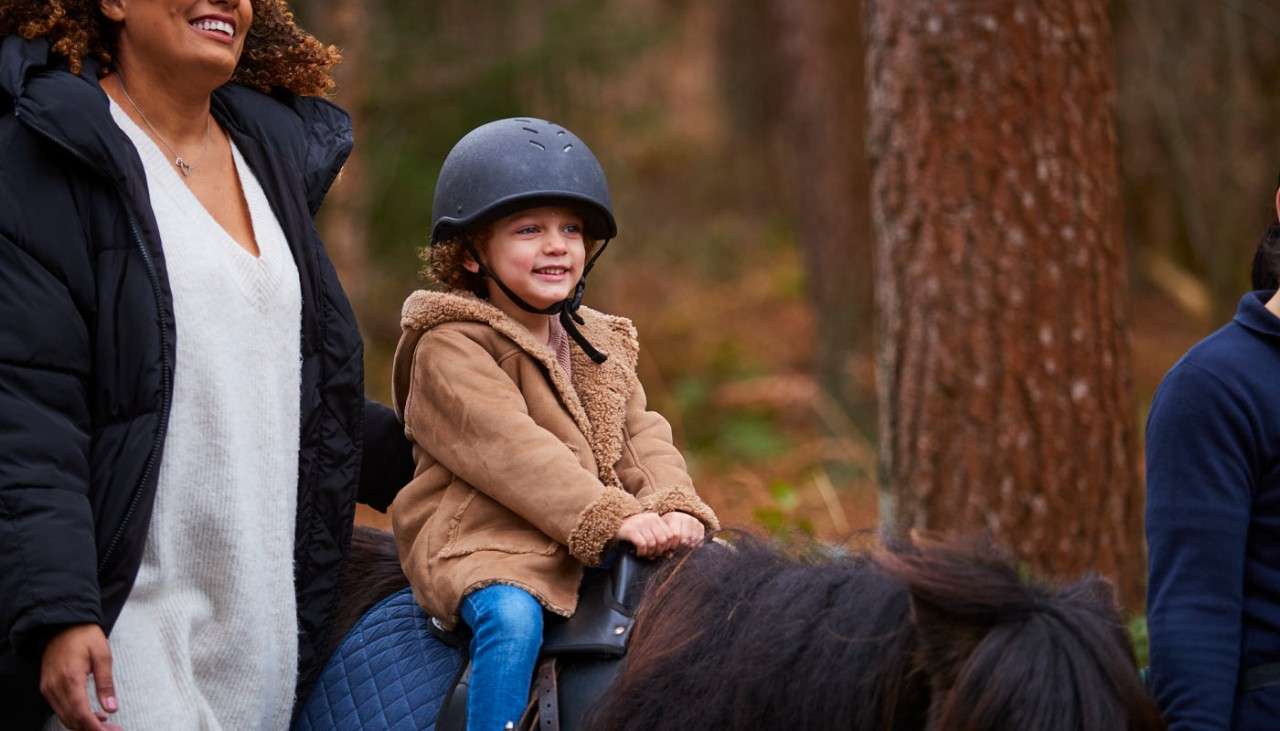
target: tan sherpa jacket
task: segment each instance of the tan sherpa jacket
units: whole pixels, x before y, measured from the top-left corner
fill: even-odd
[[[417,291],[404,302],[401,335],[393,365],[394,402],[416,453],[415,477],[396,497],[390,511],[401,560],[418,602],[447,627],[455,626],[459,602],[468,592],[496,582],[525,588],[553,613],[568,617],[575,611],[583,564],[595,565],[625,518],[646,510],[690,513],[712,530],[719,528],[716,516],[696,495],[683,458],[674,446],[670,426],[659,414],[647,410],[645,396],[636,374],[639,341],[630,321],[581,308],[583,335],[609,358],[595,365],[576,344],[571,347],[571,377],[557,364],[550,348],[494,306],[469,294]]]

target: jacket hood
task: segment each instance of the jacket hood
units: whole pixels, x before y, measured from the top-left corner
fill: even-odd
[[[13,100],[22,97],[28,70],[35,66],[45,66],[47,57],[47,42],[43,40],[28,41],[16,36],[8,36],[0,40],[0,99],[6,108],[11,107]]]
[[[46,39],[27,40],[17,36],[7,36],[0,45],[0,95],[6,100],[2,107],[11,110],[22,123],[77,157],[95,173],[118,180],[124,179],[129,166],[127,151],[131,149],[124,134],[116,127],[110,116],[108,98],[96,80],[98,64],[87,58],[79,75],[71,74],[59,57],[50,53]]]
[[[21,122],[74,155],[96,173],[119,181],[127,178],[128,171],[137,169],[131,144],[111,118],[108,98],[98,82],[100,66],[96,60],[86,58],[78,75],[70,73],[63,58],[50,52],[46,39],[27,40],[15,35],[0,40],[0,113],[12,110]],[[220,124],[263,144],[267,149],[289,153],[304,176],[308,205],[314,214],[351,151],[353,135],[349,115],[330,102],[315,97],[300,97],[282,90],[270,96],[236,84],[227,84],[214,91],[212,111]]]

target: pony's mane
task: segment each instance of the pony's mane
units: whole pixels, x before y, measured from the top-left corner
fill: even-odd
[[[1066,731],[1102,729],[1163,729],[1164,724],[1138,679],[1134,659],[1108,585],[1093,576],[1061,589],[1021,578],[1014,563],[989,545],[921,542],[833,557],[814,552],[801,557],[741,534],[728,545],[708,545],[659,570],[637,620],[624,670],[594,714],[590,727],[616,731],[695,728],[916,729],[964,729]]]
[[[925,540],[892,546],[876,554],[877,567],[909,592],[918,641],[916,652],[919,670],[929,677],[931,702],[928,729],[1041,729],[1045,731],[1069,731],[1077,729],[1162,729],[1166,726],[1140,680],[1133,651],[1110,583],[1091,573],[1070,584],[1058,586],[1022,577],[1013,558],[987,542],[956,543]]]
[[[908,595],[874,568],[866,555],[835,561],[793,558],[754,539],[735,535],[732,548],[716,542],[682,556],[655,575],[638,615],[623,671],[589,726],[604,729],[775,728],[898,728],[923,722],[925,703],[924,685],[910,673],[914,629],[901,619],[909,613]],[[918,709],[914,724],[893,714],[899,706]]]
[[[388,531],[362,526],[354,526],[349,552],[340,573],[338,604],[330,624],[326,656],[333,652],[365,613],[380,601],[409,585],[400,563],[394,539]]]

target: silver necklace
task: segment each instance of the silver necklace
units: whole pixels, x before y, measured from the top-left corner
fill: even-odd
[[[146,125],[157,139],[174,157],[173,163],[184,177],[188,177],[195,168],[180,155],[154,127],[139,106],[133,99],[129,93],[123,77],[117,72],[117,76],[125,96]],[[207,118],[206,125],[206,134],[201,149],[200,155],[201,161],[207,149],[211,126],[211,121]]]

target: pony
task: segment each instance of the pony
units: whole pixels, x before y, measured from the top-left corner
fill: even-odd
[[[1084,731],[1103,730],[1158,731],[1166,726],[1138,676],[1135,657],[1110,584],[1094,574],[1060,586],[1024,576],[1014,558],[987,541],[914,539],[856,551],[788,550],[745,533],[723,533],[715,540],[664,561],[649,579],[620,672],[586,719],[585,727],[610,731],[659,731],[695,728],[992,730]],[[331,644],[335,647],[369,607],[407,585],[387,532],[356,528]]]

